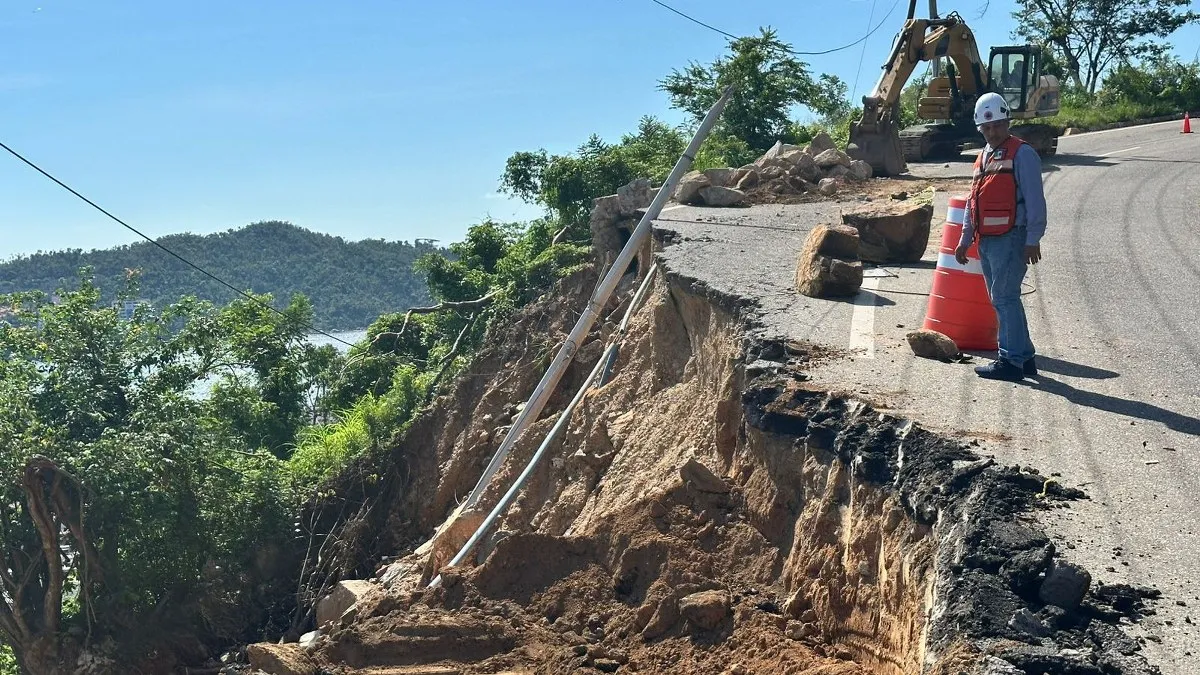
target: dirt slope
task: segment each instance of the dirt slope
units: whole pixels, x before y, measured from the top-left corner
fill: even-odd
[[[443,535],[438,546],[420,548],[471,487],[498,445],[518,403],[527,397],[594,286],[594,277],[582,272],[503,329],[449,395],[415,426],[398,450],[405,460],[384,491],[386,508],[371,529],[376,548],[401,557],[375,574],[378,587],[307,649],[294,645],[271,646],[294,659],[292,667],[273,666],[271,673],[569,672],[585,667],[605,672],[785,673],[1150,672],[1114,624],[1123,617],[1136,617],[1146,593],[1130,588],[1091,589],[1085,599],[1055,596],[1061,611],[1040,596],[1058,552],[1021,514],[1078,496],[1025,469],[992,466],[961,446],[839,394],[807,389],[804,372],[829,357],[801,345],[761,344],[747,339],[748,306],[661,272],[624,341],[612,380],[588,394],[554,449],[473,560],[457,569],[440,568],[472,530],[462,525]],[[519,442],[480,504],[490,508],[522,468],[598,356],[613,323],[605,322],[592,334],[544,415]],[[444,582],[432,591],[425,586],[440,569]]]

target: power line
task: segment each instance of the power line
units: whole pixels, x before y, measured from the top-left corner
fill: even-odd
[[[0,142],[0,147],[47,178],[106,216],[155,246],[204,275],[251,301],[281,316],[288,318],[286,314],[255,297],[243,291],[179,255],[136,229],[69,186],[2,142]],[[316,328],[310,324],[303,324],[308,329],[349,347],[355,346],[339,338]]]
[[[826,50],[814,52],[807,52],[788,49],[788,53],[799,56],[820,56],[844,50],[862,43],[879,30],[891,15],[899,4],[900,0],[894,0],[893,4],[883,19],[863,37],[848,44]],[[743,39],[741,37],[722,30],[682,12],[658,0],[650,0],[656,4],[690,21],[731,39]]]
[[[792,50],[791,53],[795,55],[805,55],[812,56],[823,55],[839,51],[850,48],[864,42],[880,28],[890,17],[899,4],[900,0],[895,0],[885,16],[879,23],[861,38],[848,44],[828,50],[817,52],[799,52]]]
[[[862,64],[865,56],[866,46],[865,41],[863,47],[860,53],[860,59],[857,66],[855,79],[853,88],[850,93],[852,101],[857,96],[857,88],[861,73]],[[877,0],[872,0],[870,13],[866,24],[869,31],[872,22]]]
[[[692,22],[732,39],[740,39],[739,36],[726,32],[686,14],[658,0],[650,0],[660,6]]]

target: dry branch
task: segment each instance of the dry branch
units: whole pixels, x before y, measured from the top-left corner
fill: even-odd
[[[412,314],[424,314],[447,310],[477,309],[494,299],[500,290],[494,290],[479,298],[465,301],[445,301],[433,306],[412,308],[407,311],[400,332],[381,333],[373,340],[372,344],[385,336],[397,337],[404,334]]]
[[[474,324],[478,317],[478,313],[471,316],[458,335],[449,352],[443,358],[439,366],[439,369],[432,382],[429,389],[431,396],[448,367],[453,360],[458,354],[460,344],[463,338],[468,332]]]

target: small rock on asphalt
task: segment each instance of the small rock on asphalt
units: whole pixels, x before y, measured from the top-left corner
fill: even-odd
[[[1076,564],[1056,559],[1051,565],[1039,591],[1039,599],[1046,604],[1052,604],[1068,610],[1074,610],[1078,606],[1091,585],[1091,576],[1085,569]]]

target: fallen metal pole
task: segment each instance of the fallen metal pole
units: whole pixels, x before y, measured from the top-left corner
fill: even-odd
[[[521,474],[468,540],[449,563],[450,567],[461,563],[487,534],[495,523],[506,510],[539,464],[542,458],[569,420],[573,412],[599,374],[609,372],[628,323],[650,286],[658,267],[656,262],[648,272],[632,298],[618,329],[591,372],[584,381],[574,398],[561,413],[555,425],[547,435]],[[429,583],[429,588],[436,588],[442,581],[440,573]]]
[[[657,218],[665,204],[673,194],[680,179],[689,170],[697,152],[733,93],[734,88],[729,86],[705,117],[684,153],[678,160],[614,263],[597,288],[584,311],[528,400],[470,494],[458,509],[465,510],[475,506],[493,477],[507,457],[515,442],[529,425],[537,419],[572,358],[635,256],[650,234],[653,220]]]
[[[486,535],[493,525],[506,510],[538,465],[542,457],[551,446],[553,441],[569,419],[574,409],[584,396],[596,377],[602,370],[607,360],[607,353],[601,357],[568,406],[564,409],[555,425],[539,447],[520,475],[468,540],[447,565],[451,567],[459,565]],[[442,577],[439,573],[429,584],[429,588],[436,588],[442,583]],[[609,345],[609,351],[616,347],[616,343]]]

